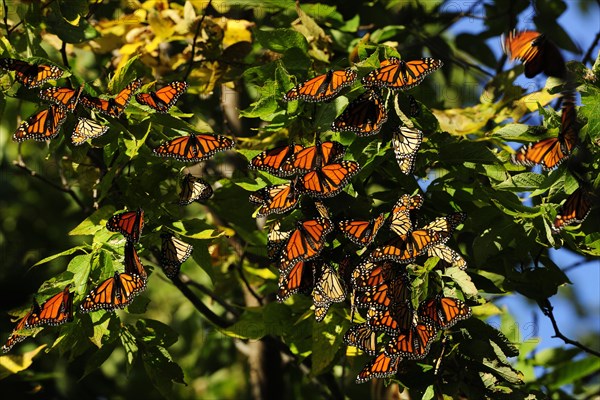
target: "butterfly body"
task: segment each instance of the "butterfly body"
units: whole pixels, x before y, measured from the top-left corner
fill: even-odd
[[[79,117],[78,122],[72,133],[71,139],[73,144],[77,146],[81,145],[87,141],[87,140],[99,137],[105,134],[109,128],[108,126],[104,126],[97,122],[83,117]]]
[[[114,276],[105,280],[101,283],[88,294],[80,305],[80,312],[85,313],[92,312],[101,309],[112,311],[124,308],[130,304],[137,295],[145,289],[146,283],[144,279],[137,274],[123,273],[115,272]]]
[[[161,234],[162,241],[161,256],[160,263],[167,277],[174,278],[179,272],[181,266],[190,256],[193,250],[193,246],[177,238],[171,234],[167,233],[165,234]]]
[[[84,106],[110,116],[113,117],[120,117],[126,108],[135,92],[142,86],[142,79],[136,79],[129,84],[114,97],[107,100],[85,95],[81,96],[80,103]]]
[[[285,165],[291,156],[304,149],[304,146],[292,143],[288,145],[278,147],[264,151],[252,158],[249,167],[252,169],[257,169],[264,170],[273,175],[282,177],[291,175],[295,172],[280,168]]]
[[[338,163],[328,164],[320,168],[309,172],[301,177],[300,184],[302,191],[312,197],[319,198],[325,198],[334,196],[341,192],[347,183],[360,169],[359,163],[352,161],[342,161]]]
[[[553,234],[559,233],[565,226],[582,223],[589,214],[592,207],[592,199],[590,193],[584,188],[580,186],[578,189],[568,196],[566,201],[560,208],[553,222],[552,229]]]
[[[283,184],[268,186],[258,190],[250,194],[249,199],[250,202],[261,205],[257,213],[257,216],[262,217],[275,213],[279,214],[284,213],[297,206],[300,195],[304,192],[297,178],[287,183]]]
[[[333,225],[330,220],[322,217],[299,222],[296,229],[292,232],[289,239],[283,248],[280,259],[280,271],[286,271],[298,261],[307,261],[317,257],[320,253],[324,246],[326,237],[333,229]]]
[[[224,136],[219,135],[195,134],[191,134],[188,136],[184,136],[169,140],[153,150],[155,155],[163,157],[172,157],[184,162],[199,162],[207,159],[216,153],[233,148],[235,144],[232,140]]]
[[[136,94],[135,98],[138,103],[146,105],[158,112],[163,113],[167,113],[171,107],[175,104],[181,94],[182,94],[188,89],[188,83],[181,81],[175,81],[154,92]]]
[[[330,70],[326,73],[318,76],[296,86],[287,92],[284,96],[284,101],[288,101],[300,99],[310,102],[318,102],[330,100],[336,96],[343,88],[352,84],[357,79],[357,72],[348,67],[347,69],[338,71]]]
[[[205,201],[213,195],[213,190],[209,183],[201,178],[188,173],[184,177],[181,183],[182,189],[179,196],[179,205],[188,205],[195,201]]]
[[[78,89],[73,89],[65,87],[52,87],[41,90],[39,94],[39,97],[44,100],[49,101],[57,105],[61,106],[65,108],[70,112],[74,111],[78,102],[80,96],[83,90],[83,85]]]
[[[370,89],[363,93],[349,104],[340,115],[333,121],[331,129],[338,132],[349,131],[354,132],[359,136],[367,136],[376,135],[381,129],[388,117],[383,98],[377,91]]]
[[[35,88],[40,86],[50,80],[54,80],[60,78],[64,72],[55,66],[43,65],[34,65],[23,61],[10,58],[0,58],[0,68],[10,71],[14,71],[16,80],[23,84],[26,88]]]
[[[339,228],[346,237],[356,244],[362,246],[366,246],[372,243],[379,230],[386,221],[385,214],[381,213],[377,218],[369,221],[353,220],[343,220],[338,223]]]
[[[118,232],[125,236],[127,240],[136,243],[138,242],[141,235],[144,224],[144,212],[141,208],[135,211],[124,212],[113,215],[107,222],[106,225],[108,230],[114,232]]]
[[[505,52],[511,60],[518,59],[524,62],[525,70],[525,77],[532,78],[542,72],[549,76],[553,76],[563,78],[566,76],[566,69],[564,60],[558,48],[541,33],[533,31],[512,31],[505,39],[502,44]]]
[[[409,61],[405,61],[392,57],[381,62],[381,67],[371,72],[361,79],[364,86],[383,86],[389,89],[396,90],[407,90],[421,83],[426,76],[443,66],[443,61],[431,58],[422,58],[418,60]]]
[[[58,135],[60,128],[66,119],[67,114],[65,108],[53,104],[47,109],[38,112],[22,123],[13,135],[13,140],[20,142],[28,139],[32,139],[38,141],[43,141],[53,139]]]

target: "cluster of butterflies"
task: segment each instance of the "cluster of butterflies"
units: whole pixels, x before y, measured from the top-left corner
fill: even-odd
[[[333,122],[331,129],[338,132],[349,131],[363,137],[377,134],[388,119],[387,111],[381,89],[384,88],[393,91],[406,90],[414,87],[421,83],[426,76],[443,66],[443,62],[437,59],[425,58],[409,61],[403,61],[393,56],[380,63],[380,67],[370,72],[361,79],[361,83],[367,90],[353,100]],[[343,88],[352,84],[357,78],[357,72],[349,68],[344,70],[331,70],[296,86],[287,92],[284,96],[284,100],[288,101],[300,99],[311,102],[329,101],[337,96]],[[412,174],[416,155],[423,138],[423,132],[412,126],[403,126],[393,131],[392,145],[401,170],[406,175]],[[412,103],[411,110],[418,108],[414,98],[410,97]],[[418,113],[417,109],[410,113]]]
[[[575,103],[575,92],[566,89],[561,95],[561,106],[562,110],[560,130],[558,136],[549,138],[522,147],[512,156],[512,161],[517,164],[527,166],[541,165],[544,170],[554,169],[567,159],[578,145],[579,141]],[[542,72],[549,76],[553,76],[567,82],[567,72],[564,60],[558,48],[543,34],[533,31],[512,32],[506,36],[503,42],[504,50],[511,60],[518,59],[524,63],[525,77],[532,78]],[[566,226],[583,222],[591,210],[592,204],[591,193],[585,183],[581,182],[579,188],[570,195],[558,211],[551,228],[554,233],[558,233]]]
[[[121,233],[127,239],[124,248],[124,272],[115,271],[113,276],[103,281],[90,291],[79,305],[79,311],[84,314],[102,309],[109,311],[126,308],[136,296],[145,290],[148,276],[134,246],[140,239],[144,225],[144,213],[142,209],[134,211],[121,212],[114,215],[107,221],[106,226],[109,231]],[[32,307],[26,315],[20,319],[8,340],[2,348],[4,352],[8,352],[16,344],[24,340],[28,336],[21,333],[25,329],[32,329],[43,325],[56,326],[73,321],[73,300],[74,292],[70,292],[70,285],[67,285],[63,291],[51,297],[40,305],[34,298]],[[193,246],[184,242],[170,233],[164,233],[160,235],[162,240],[160,264],[168,278],[174,278],[179,272],[181,266],[191,255]]]

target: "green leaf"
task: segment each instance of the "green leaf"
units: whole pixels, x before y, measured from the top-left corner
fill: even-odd
[[[31,267],[33,267],[38,266],[49,262],[55,259],[59,258],[63,256],[67,256],[75,253],[76,252],[87,248],[87,246],[83,245],[85,246],[79,246],[69,249],[57,254],[52,255],[43,259],[39,261]]]
[[[265,48],[277,52],[282,53],[291,48],[299,48],[305,53],[307,52],[309,47],[305,37],[300,33],[292,29],[286,28],[277,28],[279,29],[267,30],[259,30],[255,31],[256,40]]]
[[[156,346],[148,347],[146,345],[141,353],[145,371],[148,375],[152,383],[165,398],[173,398],[172,382],[185,384],[183,371],[179,365],[173,361],[171,356],[165,348],[161,346]]]
[[[600,370],[600,358],[591,355],[581,360],[570,360],[555,368],[552,372],[541,377],[540,380],[546,383],[549,388],[556,389],[564,387],[565,385],[576,384],[587,377],[597,374]]]
[[[450,277],[459,286],[466,297],[473,298],[477,297],[478,293],[478,289],[473,283],[470,276],[464,271],[457,267],[446,268],[445,275]]]
[[[69,235],[73,236],[78,235],[93,235],[100,230],[105,228],[105,222],[111,217],[115,210],[115,207],[102,207],[94,212],[84,220],[76,227],[69,232]]]
[[[318,375],[322,373],[333,363],[336,358],[337,351],[342,345],[342,340],[344,332],[348,329],[349,325],[345,319],[342,324],[331,323],[332,316],[328,314],[323,322],[319,322],[313,321],[313,330],[312,365],[311,369],[313,374]]]
[[[73,272],[73,282],[77,291],[80,293],[84,292],[87,285],[90,269],[92,258],[92,254],[87,254],[83,255],[79,255],[72,258],[67,267],[67,271]]]

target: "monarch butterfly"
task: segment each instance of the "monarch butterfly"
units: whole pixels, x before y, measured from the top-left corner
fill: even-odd
[[[396,355],[389,355],[382,351],[378,356],[365,366],[358,375],[356,379],[357,384],[363,383],[373,378],[384,378],[396,374],[398,370],[398,366],[402,358]]]
[[[78,102],[80,96],[83,90],[83,85],[78,89],[73,89],[65,87],[52,87],[44,89],[40,91],[39,96],[42,99],[64,107],[70,112],[74,111]]]
[[[132,275],[137,275],[145,281],[147,278],[147,273],[135,249],[133,242],[127,241],[125,245],[124,255],[125,265],[125,273]]]
[[[444,244],[437,244],[430,246],[427,250],[427,256],[431,257],[435,256],[448,263],[459,268],[459,269],[464,270],[467,268],[467,264],[464,258],[457,252]]]
[[[292,155],[304,149],[304,146],[296,144],[291,144],[289,145],[281,146],[264,151],[252,158],[249,167],[252,169],[257,169],[264,170],[273,175],[279,176],[281,177],[291,175],[295,172],[283,170],[280,168],[286,163]]]
[[[456,226],[463,222],[465,215],[464,213],[455,213],[445,217],[439,217],[430,223],[419,229],[393,239],[383,246],[377,248],[372,252],[370,256],[373,261],[380,261],[385,259],[389,259],[401,263],[410,263],[419,255],[430,248],[432,245],[443,244],[449,239]]]
[[[369,309],[367,312],[367,323],[374,331],[383,331],[389,334],[397,334],[398,331],[403,331],[410,328],[412,326],[413,318],[413,309],[410,300],[404,300],[393,304],[386,310]]]
[[[336,96],[343,88],[352,84],[357,79],[357,72],[350,68],[338,71],[330,70],[326,73],[318,76],[296,86],[290,90],[284,95],[283,100],[288,101],[300,99],[310,102],[317,102],[329,100]]]
[[[79,117],[78,122],[72,133],[71,139],[74,145],[78,146],[84,143],[89,139],[97,138],[105,134],[109,128],[108,126],[104,126],[99,123],[89,119],[83,117]]]
[[[181,94],[182,94],[187,90],[188,86],[187,82],[175,81],[154,92],[144,93],[137,94],[135,97],[137,102],[141,104],[146,105],[158,112],[163,113],[167,113],[169,109],[173,106]]]
[[[560,208],[554,220],[552,227],[553,234],[561,231],[565,226],[582,223],[591,211],[592,203],[592,199],[590,194],[586,189],[579,187],[578,189],[568,196],[566,201]]]
[[[25,328],[32,328],[44,325],[57,326],[73,320],[73,312],[72,308],[73,302],[73,293],[70,292],[70,285],[67,285],[62,291],[45,301],[41,306],[34,299],[34,305],[33,310],[27,318],[25,318]]]
[[[146,288],[146,281],[137,274],[123,273],[115,272],[114,276],[105,280],[101,283],[88,294],[80,305],[80,312],[86,313],[102,309],[113,311],[118,308],[124,308],[131,303],[136,296]]]
[[[34,65],[23,61],[10,58],[2,58],[0,61],[0,68],[9,71],[15,71],[15,79],[28,88],[34,88],[39,86],[50,80],[60,78],[64,72],[57,67],[52,65]]]
[[[373,262],[368,259],[359,264],[352,273],[351,280],[352,285],[355,290],[360,291],[370,290],[386,282],[392,278],[394,271],[398,267],[389,261]]]
[[[176,138],[165,142],[153,150],[155,155],[163,157],[172,157],[184,162],[200,162],[210,157],[215,153],[224,151],[232,148],[236,145],[232,140],[224,136],[219,135],[195,134]]]
[[[399,355],[412,360],[422,359],[428,354],[430,346],[437,332],[437,330],[434,325],[428,322],[422,322],[412,326],[407,330],[400,333],[387,344],[384,352],[389,355]]]
[[[324,318],[329,308],[331,303],[335,303],[342,302],[346,297],[346,290],[336,270],[327,263],[323,263],[319,269],[320,273],[319,277],[316,279],[312,295],[313,295],[313,302],[315,306],[315,318],[317,322],[321,322]]]
[[[280,271],[280,275],[278,285],[277,301],[282,302],[284,301],[292,295],[299,292],[305,293],[309,293],[313,286],[314,277],[316,273],[315,268],[316,261],[299,261],[292,266],[288,271]]]
[[[401,127],[399,129],[393,132],[392,143],[396,159],[400,167],[401,172],[408,176],[413,173],[416,156],[418,150],[421,145],[423,137],[423,132],[415,128]]]
[[[395,304],[403,302],[411,298],[411,283],[406,272],[398,268],[394,268],[389,279],[378,285],[370,288],[357,295],[356,302],[358,308],[370,308],[380,310],[385,310]]]
[[[411,217],[411,211],[420,209],[424,201],[423,197],[418,194],[412,196],[404,193],[395,204],[391,212],[390,217],[391,221],[390,226],[391,230],[400,236],[406,235],[413,229],[413,225]]]
[[[204,180],[189,173],[184,176],[184,177],[181,183],[182,190],[179,196],[179,205],[188,205],[197,200],[202,201],[206,200],[213,195],[213,190],[209,183]]]
[[[533,31],[512,31],[504,40],[502,44],[505,53],[509,56],[511,60],[518,59],[524,62],[525,70],[525,77],[531,78],[542,72],[549,76],[564,78],[566,74],[565,62],[558,48],[543,34]]]
[[[21,342],[27,338],[27,336],[21,335],[18,333],[26,328],[25,324],[27,320],[31,315],[33,311],[33,309],[27,313],[24,317],[20,319],[7,341],[2,348],[3,352],[6,353],[10,351],[16,344]]]
[[[387,113],[383,99],[375,90],[368,90],[351,102],[337,118],[333,121],[331,130],[340,132],[345,131],[355,132],[359,136],[367,136],[376,135],[387,120]]]
[[[540,163],[545,170],[553,169],[562,163],[570,154],[573,149],[578,143],[578,131],[575,126],[576,124],[576,113],[574,104],[572,99],[565,99],[563,103],[561,121],[561,131],[557,137],[545,139],[538,142],[521,147],[512,158],[513,163],[528,166],[532,166]]]
[[[291,235],[292,231],[283,231],[280,229],[281,225],[280,221],[274,222],[269,231],[268,236],[267,249],[268,257],[273,260],[279,259],[280,251],[283,246],[289,239]]]
[[[377,335],[368,324],[364,323],[351,326],[346,332],[343,339],[346,344],[357,348],[370,355],[376,355]]]
[[[343,161],[339,163],[329,164],[308,173],[301,177],[300,186],[303,192],[313,197],[320,198],[325,198],[334,196],[341,192],[350,179],[359,171],[360,167],[358,163],[354,161]]]
[[[30,117],[27,121],[23,121],[12,137],[14,141],[21,142],[28,139],[32,139],[38,141],[43,141],[52,139],[58,135],[60,128],[67,116],[66,111],[62,106],[51,105],[50,108],[40,111]]]
[[[303,191],[298,179],[296,179],[287,183],[278,185],[268,186],[250,194],[249,199],[250,202],[261,205],[257,212],[257,216],[262,217],[275,213],[279,214],[284,213],[292,209],[298,204],[298,200]]]
[[[314,258],[318,256],[324,246],[326,237],[332,230],[333,226],[330,220],[320,217],[314,219],[298,222],[297,228],[292,232],[289,239],[283,248],[280,260],[280,271],[286,271],[298,261],[306,261]]]
[[[162,241],[161,254],[161,258],[160,262],[166,276],[172,279],[178,275],[181,266],[190,256],[193,250],[193,246],[177,238],[168,232],[161,234]]]
[[[128,241],[131,241],[137,243],[141,235],[144,224],[144,212],[141,208],[135,211],[123,212],[114,215],[107,221],[106,226],[109,231],[118,232],[124,235]]]
[[[344,235],[354,243],[361,246],[366,246],[371,243],[386,220],[385,214],[381,213],[377,218],[369,221],[355,220],[341,220],[338,224],[340,229]]]
[[[130,83],[113,98],[106,100],[85,95],[80,98],[80,103],[87,108],[93,109],[101,113],[114,117],[119,117],[124,111],[135,92],[142,86],[142,79],[136,79]]]
[[[306,173],[319,168],[336,161],[342,159],[345,153],[345,148],[341,143],[333,141],[327,141],[322,143],[317,141],[316,145],[305,148],[299,151],[295,151],[283,165],[282,164],[281,170],[287,173]]]
[[[362,82],[365,87],[374,86],[383,86],[395,90],[404,90],[409,89],[420,84],[426,76],[443,66],[443,62],[440,59],[426,58],[405,62],[395,57],[392,57],[381,62],[381,67],[371,72],[362,78]]]
[[[417,314],[422,320],[430,322],[442,329],[446,329],[451,327],[461,320],[468,319],[471,315],[471,309],[462,301],[454,298],[438,296],[434,298],[428,299],[422,302],[419,306]]]

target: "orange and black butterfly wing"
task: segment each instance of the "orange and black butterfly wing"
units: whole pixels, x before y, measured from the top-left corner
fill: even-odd
[[[181,266],[190,256],[193,250],[193,246],[181,240],[169,233],[161,234],[162,241],[161,254],[161,258],[160,262],[167,277],[172,278],[178,274]]]
[[[165,113],[173,106],[178,99],[180,95],[184,93],[188,87],[188,83],[181,81],[175,81],[170,83],[166,86],[154,92],[144,93],[137,94],[135,97],[138,103],[146,105],[158,112]]]
[[[209,183],[201,178],[188,173],[184,177],[181,183],[182,190],[180,192],[178,204],[181,205],[188,205],[195,201],[205,201],[213,195],[213,189]]]
[[[236,145],[232,140],[224,136],[218,135],[197,134],[199,135],[190,134],[190,135],[173,139],[162,144],[158,147],[154,149],[154,154],[158,156],[175,158],[180,161],[187,162],[199,162],[207,159],[218,152],[221,152],[232,148]]]
[[[524,63],[525,69],[525,77],[531,78],[544,71],[547,75],[564,78],[566,71],[564,60],[557,47],[542,34],[534,31],[523,31],[519,32],[513,31],[507,36],[503,42],[503,46],[505,53],[509,56],[511,60],[518,59]]]
[[[578,224],[583,222],[590,212],[592,207],[592,201],[591,194],[584,187],[579,187],[578,189],[568,196],[566,201],[560,208],[554,220],[552,227],[553,233],[558,233],[566,226],[573,224]]]
[[[404,301],[402,302],[394,303],[386,310],[369,309],[367,313],[367,323],[374,331],[383,331],[391,335],[396,334],[400,331],[408,329],[412,325],[413,317],[413,309],[410,301]]]
[[[567,158],[568,154],[564,152],[563,147],[559,138],[548,138],[535,143],[523,146],[513,155],[512,159],[513,163],[526,166],[533,166],[539,163],[546,170],[552,169],[558,166]]]
[[[66,109],[60,106],[55,105],[51,105],[49,109],[43,110],[35,114],[26,121],[23,121],[13,136],[13,140],[20,142],[28,139],[32,139],[38,141],[43,141],[52,139],[58,135],[61,126],[66,119]]]
[[[283,302],[292,295],[299,292],[302,293],[310,293],[313,287],[314,279],[314,262],[299,261],[286,271],[280,271],[280,275],[278,285],[277,299],[279,302]]]
[[[34,305],[32,309],[23,317],[19,321],[5,344],[3,345],[2,349],[4,353],[9,352],[16,344],[21,342],[27,338],[27,336],[22,335],[17,332],[21,331],[27,328],[26,323],[28,319],[30,319],[33,313],[39,314],[39,307],[34,299]]]
[[[288,174],[303,174],[321,167],[327,164],[340,160],[345,155],[345,148],[341,143],[333,141],[321,142],[317,141],[316,145],[305,148],[294,152],[290,157],[285,164],[283,164],[281,169]]]
[[[136,274],[121,273],[115,272],[114,276],[105,280],[88,294],[80,305],[80,311],[86,313],[102,309],[113,311],[118,308],[123,308],[130,304],[135,296],[145,289],[145,280]]]
[[[286,270],[295,263],[302,260],[306,261],[317,257],[323,249],[326,237],[333,229],[331,221],[325,218],[320,217],[315,219],[303,221],[298,223],[298,227],[292,232],[290,238],[283,249],[280,261],[280,270]]]
[[[371,72],[364,77],[362,81],[365,86],[382,86],[396,90],[404,90],[409,89],[421,83],[426,76],[443,66],[443,61],[431,58],[424,58],[406,62],[393,57],[381,63],[381,67]]]
[[[40,91],[39,96],[42,99],[48,101],[65,108],[71,112],[75,109],[79,99],[79,97],[83,89],[83,86],[78,89],[73,89],[65,87],[51,87]]]
[[[345,131],[355,132],[359,136],[368,136],[377,134],[388,118],[383,98],[376,90],[368,90],[351,102],[337,118],[333,121],[331,130],[340,132]]]
[[[316,198],[326,198],[334,196],[341,192],[350,179],[360,170],[359,164],[354,161],[343,161],[339,163],[328,164],[319,169],[312,171],[301,177],[301,186],[304,193]]]
[[[59,67],[48,65],[33,65],[26,62],[10,58],[2,58],[0,61],[0,68],[11,71],[15,71],[15,78],[26,87],[31,88],[37,87],[50,80],[59,78],[63,75],[63,71],[58,68]]]
[[[121,233],[130,241],[137,243],[141,235],[144,224],[144,212],[141,208],[135,211],[124,212],[113,215],[107,222],[106,226],[109,231]]]
[[[352,273],[351,282],[355,290],[362,291],[370,290],[375,287],[377,287],[392,278],[393,273],[393,269],[398,267],[387,261],[377,262],[373,262],[367,259],[359,264]]]
[[[374,359],[363,368],[356,378],[356,383],[363,383],[373,378],[384,378],[396,374],[398,370],[398,366],[402,358],[396,355],[389,355],[384,352],[382,352]]]
[[[369,221],[353,220],[341,220],[338,225],[343,234],[354,243],[361,246],[366,246],[372,243],[379,230],[384,223],[386,218],[384,214],[380,214],[377,218]]]
[[[132,241],[127,241],[125,245],[124,255],[125,265],[125,272],[129,274],[136,274],[145,280],[147,277],[147,273],[139,257]]]
[[[83,117],[79,117],[78,122],[72,134],[71,138],[74,145],[78,146],[84,143],[89,139],[97,138],[105,134],[109,128],[108,126],[104,126],[97,122]]]
[[[287,163],[287,162],[292,155],[303,150],[303,146],[295,144],[291,144],[289,145],[281,146],[261,152],[250,161],[250,168],[263,170],[277,176],[287,176],[295,173],[283,168]]]
[[[67,285],[63,291],[53,296],[46,301],[39,307],[39,311],[31,314],[31,315],[26,321],[25,327],[31,328],[43,325],[57,326],[73,320],[73,313],[72,306],[74,294],[70,292],[70,285]]]
[[[419,306],[418,313],[420,319],[427,321],[435,325],[437,328],[444,329],[450,328],[460,321],[469,318],[471,315],[471,309],[462,301],[458,299],[447,297],[437,296],[434,298],[423,301]]]
[[[81,97],[80,101],[82,105],[88,108],[93,109],[101,113],[114,117],[119,117],[124,111],[135,92],[142,86],[142,79],[136,79],[129,84],[113,98],[106,100],[85,95]]]
[[[252,193],[249,197],[250,202],[261,205],[257,213],[257,216],[267,216],[274,213],[281,214],[293,209],[298,204],[298,200],[302,192],[299,189],[294,181],[287,183],[278,185],[268,186]]]
[[[390,355],[398,355],[408,358],[406,359],[416,360],[424,358],[428,353],[431,344],[436,335],[437,331],[433,324],[429,323],[418,323],[407,330],[400,333],[395,337],[386,345],[385,352]]]
[[[320,75],[294,87],[284,95],[284,101],[288,101],[300,99],[311,102],[317,102],[330,100],[338,94],[342,88],[352,84],[356,80],[357,74],[355,70],[349,69],[338,71],[331,70],[324,74]]]
[[[350,327],[346,332],[343,339],[346,344],[357,348],[370,355],[376,355],[377,336],[376,332],[367,324],[358,324]]]

